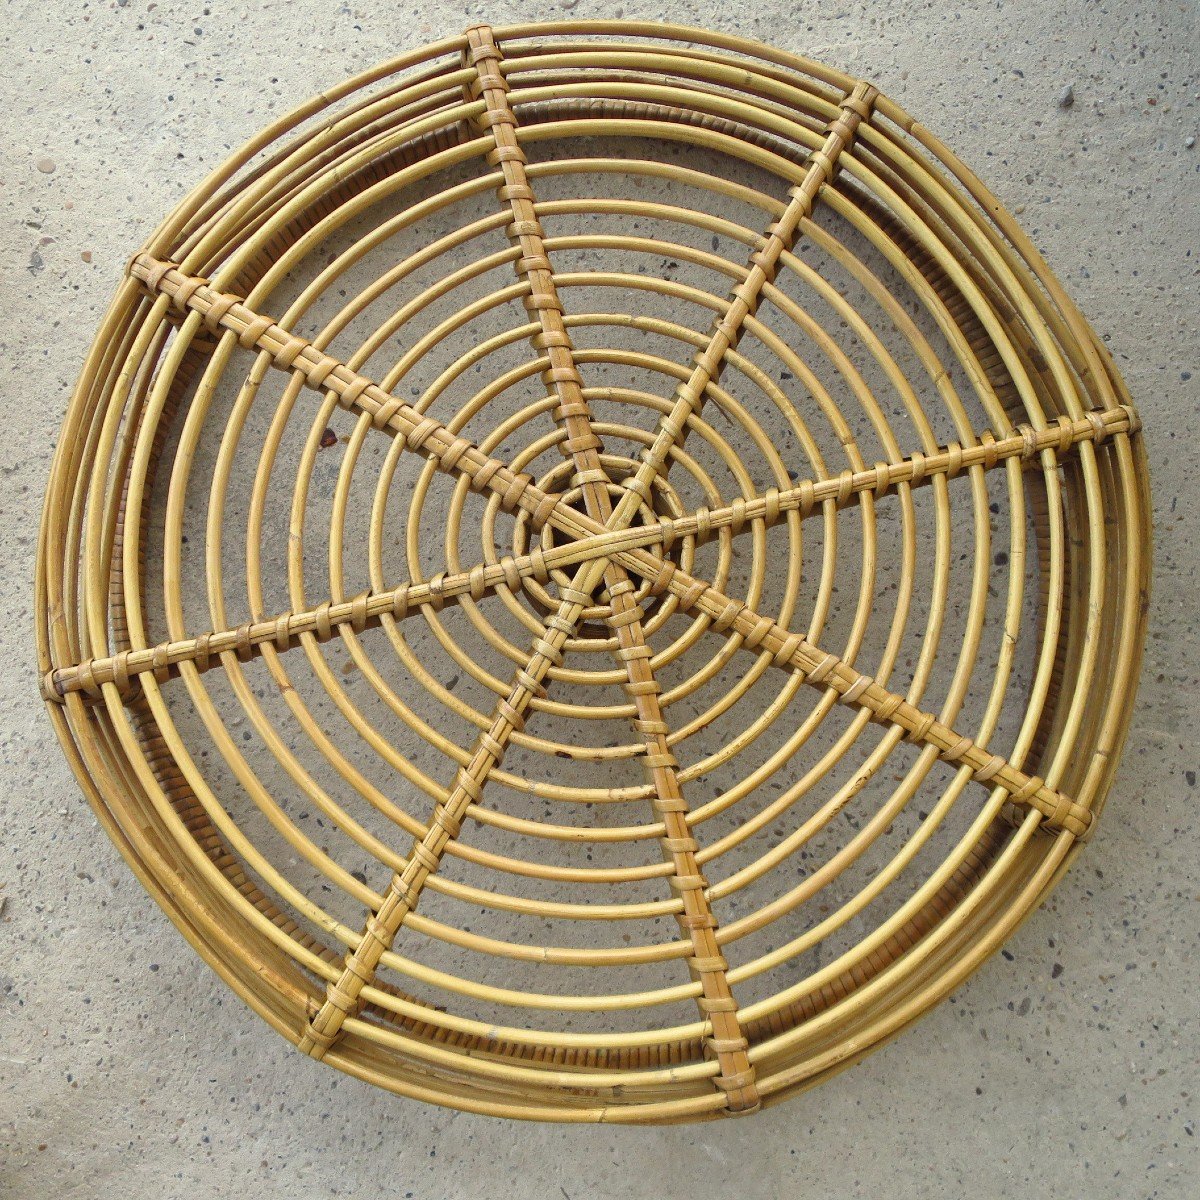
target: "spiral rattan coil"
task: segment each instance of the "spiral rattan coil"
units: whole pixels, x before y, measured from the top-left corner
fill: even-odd
[[[1020,229],[970,171],[876,88],[810,61],[729,36],[651,24],[577,22],[467,31],[333,87],[256,138],[183,202],[136,256],[98,333],[66,418],[47,494],[38,567],[39,648],[48,707],[68,757],[105,830],[190,943],[252,1008],[308,1054],[400,1094],[483,1113],[554,1120],[669,1122],[751,1112],[824,1078],[903,1029],[967,977],[1047,894],[1094,825],[1126,735],[1145,632],[1150,507],[1137,418],[1110,358]]]

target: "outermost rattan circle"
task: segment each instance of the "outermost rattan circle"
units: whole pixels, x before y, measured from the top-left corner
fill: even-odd
[[[674,1122],[748,1113],[821,1080],[901,1031],[967,977],[1045,897],[1095,826],[1128,728],[1145,634],[1150,508],[1138,420],[1110,357],[1010,215],[949,149],[866,82],[736,37],[656,24],[571,22],[469,30],[334,86],[257,136],[182,202],[134,258],[92,346],[63,426],[44,508],[37,578],[42,690],[65,752],[104,829],[195,950],[263,1018],[308,1054],[401,1095],[499,1116],[576,1121]]]

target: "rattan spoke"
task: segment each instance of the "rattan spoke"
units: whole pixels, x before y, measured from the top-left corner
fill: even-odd
[[[793,511],[807,519],[831,501],[838,510],[855,504],[864,493],[878,499],[894,493],[901,484],[916,488],[941,476],[952,478],[975,468],[990,471],[1013,457],[1031,463],[1048,450],[1060,461],[1084,444],[1098,445],[1114,435],[1137,433],[1141,427],[1140,417],[1129,404],[1109,409],[1095,409],[1078,418],[1064,416],[1040,428],[1024,423],[1014,426],[1012,434],[997,436],[985,430],[974,445],[951,444],[929,454],[918,452],[897,462],[882,462],[861,471],[845,470],[832,477],[802,481],[790,488],[768,488],[760,495],[734,497],[728,504],[710,509],[699,509],[678,518],[660,517],[656,523],[638,527],[648,532],[660,530],[660,538],[644,545],[660,544],[667,548],[686,536],[702,544],[726,529],[735,536],[757,521],[772,527]],[[584,545],[596,534],[580,539]]]
[[[100,697],[106,684],[115,684],[123,699],[135,693],[137,676],[151,672],[160,683],[177,675],[180,663],[189,662],[202,672],[218,664],[222,654],[233,653],[241,662],[257,656],[265,645],[282,652],[295,646],[301,635],[312,634],[320,642],[328,641],[342,627],[358,633],[378,624],[384,615],[401,621],[429,606],[436,611],[465,597],[478,601],[503,586],[516,592],[528,578],[546,582],[552,569],[574,566],[610,556],[616,550],[659,544],[667,531],[661,525],[654,525],[624,530],[618,538],[604,532],[520,556],[506,556],[496,562],[476,564],[467,570],[441,573],[426,581],[404,583],[378,591],[367,591],[346,601],[325,601],[310,609],[245,622],[236,628],[207,631],[191,638],[163,642],[151,647],[125,650],[115,655],[51,669],[42,680],[44,698],[62,703],[67,695],[79,691],[92,698]]]
[[[1042,778],[1027,775],[999,755],[993,754],[967,737],[855,669],[835,655],[812,644],[749,607],[678,569],[673,563],[660,564],[641,551],[629,551],[614,556],[636,573],[678,597],[682,611],[700,611],[713,619],[712,629],[739,634],[745,651],[772,655],[772,665],[800,673],[806,684],[835,691],[841,703],[868,711],[875,722],[901,727],[908,741],[936,747],[942,760],[969,768],[975,780],[1008,790],[1013,804],[1035,808],[1043,815],[1043,827],[1082,838],[1089,833],[1094,815],[1085,807],[1046,785]]]
[[[734,288],[727,308],[714,325],[708,344],[696,357],[693,372],[677,389],[675,405],[660,423],[655,443],[646,451],[637,472],[623,483],[626,493],[616,507],[610,525],[618,528],[632,520],[640,502],[650,497],[651,484],[683,434],[690,416],[699,410],[706,390],[720,379],[728,351],[737,347],[745,320],[757,311],[764,286],[773,280],[783,253],[792,249],[802,222],[811,217],[819,192],[835,178],[840,157],[853,142],[861,122],[869,119],[878,91],[871,85],[861,81],[844,97],[837,117],[828,125],[823,145],[810,156],[803,179],[791,191],[790,200],[781,217],[772,225],[762,246],[751,254],[752,267],[745,279]]]
[[[603,578],[609,601],[608,623],[618,640],[617,654],[626,672],[625,689],[638,712],[633,724],[647,747],[642,763],[653,790],[653,809],[665,828],[661,842],[664,858],[674,869],[669,884],[684,905],[676,920],[693,947],[687,965],[703,989],[696,1001],[712,1030],[706,1045],[721,1067],[713,1083],[725,1093],[729,1114],[756,1112],[761,1103],[727,972],[728,965],[717,943],[718,922],[707,896],[707,882],[696,861],[697,843],[688,825],[688,805],[667,740],[668,728],[658,699],[662,689],[654,673],[634,589],[623,567],[610,562],[605,565]],[[532,346],[548,356],[549,366],[541,377],[558,402],[550,415],[567,436],[558,449],[573,464],[572,487],[580,491],[588,515],[606,526],[612,515],[610,491],[614,484],[601,459],[602,441],[596,436],[554,277],[517,133],[518,122],[507,99],[508,87],[500,68],[503,56],[487,25],[469,29],[467,58],[478,74],[470,92],[487,106],[478,120],[490,132],[496,147],[488,156],[489,165],[500,167],[505,181],[497,196],[509,204],[514,218],[506,232],[522,251],[514,269],[530,287],[522,302],[539,325]]]
[[[376,428],[392,430],[402,435],[408,448],[434,461],[440,471],[467,478],[474,490],[494,492],[506,509],[524,508],[538,525],[545,523],[558,500],[533,487],[532,480],[517,473],[500,460],[482,453],[470,440],[453,434],[440,422],[423,415],[335,357],[318,350],[310,341],[280,326],[271,317],[249,309],[237,296],[213,290],[204,279],[183,274],[175,265],[142,252],[130,262],[129,273],[151,292],[169,296],[178,312],[196,311],[203,317],[206,328],[214,335],[223,330],[235,333],[241,347],[265,352],[274,368],[299,374],[306,386],[336,395],[340,407],[366,412]],[[558,520],[569,528],[571,519],[563,513]]]
[[[424,836],[415,839],[403,869],[392,876],[382,905],[368,918],[357,946],[347,955],[345,967],[339,978],[328,985],[325,1002],[312,1014],[298,1047],[313,1057],[321,1059],[340,1034],[345,1019],[359,1011],[362,988],[373,981],[382,956],[389,950],[407,915],[414,910],[427,880],[438,868],[447,845],[458,836],[466,811],[480,802],[488,776],[501,763],[512,736],[523,728],[530,702],[545,691],[543,681],[550,667],[562,662],[562,646],[574,632],[583,611],[609,562],[603,558],[582,564],[555,613],[547,617],[543,636],[534,641],[528,663],[516,672],[508,695],[497,702],[491,726],[477,738],[468,764],[458,770],[450,795],[435,809]]]

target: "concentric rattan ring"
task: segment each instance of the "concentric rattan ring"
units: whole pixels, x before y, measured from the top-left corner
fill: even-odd
[[[1110,357],[997,199],[938,141],[872,87],[812,62],[732,37],[656,24],[581,22],[467,31],[336,86],[263,132],[185,200],[134,258],[93,346],[68,413],[48,490],[39,559],[39,645],[48,707],[67,755],[104,828],[191,944],[251,1007],[307,1053],[400,1094],[488,1114],[559,1120],[669,1122],[751,1112],[824,1078],[904,1028],[969,975],[1046,895],[1092,827],[1110,786],[1129,720],[1145,632],[1149,513],[1138,421]]]

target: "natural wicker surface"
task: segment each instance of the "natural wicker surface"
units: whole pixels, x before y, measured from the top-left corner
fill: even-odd
[[[100,822],[182,933],[248,1004],[308,1054],[401,1094],[490,1114],[560,1120],[666,1122],[747,1113],[823,1078],[897,1033],[967,977],[1044,897],[1094,826],[1126,733],[1144,638],[1149,510],[1137,418],[1109,357],[1014,221],[951,152],[872,87],[812,62],[727,36],[657,25],[580,22],[468,31],[333,87],[256,138],[182,203],[135,257],[97,336],[64,424],[46,501],[39,558],[39,645],[48,710]]]

